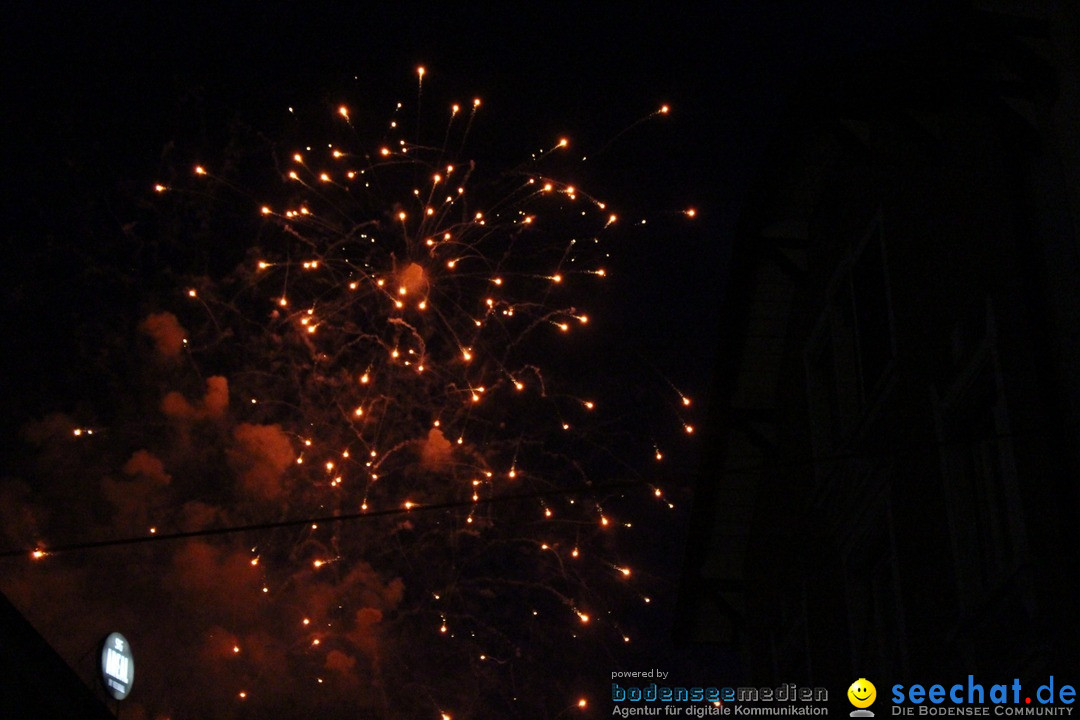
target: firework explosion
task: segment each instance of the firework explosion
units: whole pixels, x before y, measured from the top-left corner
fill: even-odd
[[[493,177],[463,153],[481,101],[451,106],[449,122],[433,145],[406,138],[401,104],[378,142],[369,141],[347,106],[336,109],[333,139],[282,153],[271,186],[255,203],[230,173],[198,165],[191,179],[155,186],[164,205],[234,195],[229,205],[254,218],[249,254],[240,267],[221,277],[193,277],[173,307],[148,314],[140,326],[160,370],[153,427],[117,454],[116,468],[99,486],[117,529],[172,541],[160,586],[185,596],[186,637],[174,639],[192,659],[173,673],[173,688],[207,672],[216,677],[211,691],[142,701],[148,710],[174,716],[304,716],[316,709],[329,717],[552,717],[586,708],[580,674],[632,640],[617,611],[629,603],[649,603],[648,590],[622,558],[631,556],[616,535],[630,524],[618,503],[647,496],[666,512],[671,507],[645,462],[662,460],[657,429],[623,428],[585,384],[598,374],[580,364],[610,362],[588,342],[595,323],[583,301],[602,290],[610,246],[621,225],[612,207],[564,178],[570,143],[560,138],[518,167]],[[642,415],[670,418],[670,434],[689,435],[688,397],[666,385]],[[92,443],[94,427],[77,427],[68,436]],[[258,524],[262,527],[217,535],[217,529]],[[35,559],[49,561],[47,542]]]

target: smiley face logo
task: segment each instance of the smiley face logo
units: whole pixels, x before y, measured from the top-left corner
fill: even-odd
[[[849,688],[847,693],[849,700],[854,707],[859,708],[866,708],[873,704],[876,698],[876,688],[872,683],[864,678],[860,678],[853,683]]]

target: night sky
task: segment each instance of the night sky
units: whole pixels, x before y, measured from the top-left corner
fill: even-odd
[[[356,109],[359,138],[404,102],[403,124],[416,123],[417,65],[425,66],[420,131],[438,136],[449,103],[484,99],[463,154],[482,168],[510,168],[565,135],[588,163],[565,165],[564,174],[644,226],[630,227],[610,247],[611,280],[597,293],[586,287],[600,351],[587,345],[547,359],[569,367],[574,383],[612,388],[641,378],[642,387],[685,393],[697,402],[686,423],[702,421],[710,387],[732,228],[787,98],[806,71],[899,44],[935,29],[944,18],[914,2],[853,2],[717,3],[711,10],[609,6],[530,5],[510,12],[444,5],[437,12],[396,4],[354,8],[272,3],[225,9],[121,5],[54,12],[34,5],[9,13],[5,66],[7,221],[2,225],[4,330],[4,475],[0,503],[6,549],[142,534],[155,513],[205,511],[198,527],[295,516],[301,503],[237,507],[235,496],[214,494],[221,477],[184,486],[182,473],[212,473],[215,446],[238,479],[275,500],[259,478],[276,438],[230,431],[221,448],[206,426],[217,422],[209,364],[193,377],[155,357],[168,354],[168,332],[148,333],[144,319],[153,313],[175,312],[186,330],[196,321],[183,304],[184,278],[225,275],[256,240],[218,204],[224,192],[175,204],[152,192],[157,181],[190,189],[194,164],[215,168],[241,157],[229,179],[265,191],[265,176],[243,164],[270,146],[289,153],[307,132],[318,138],[341,103]],[[668,635],[693,473],[701,448],[683,438],[669,443],[676,456],[665,474],[677,510],[625,502],[640,527],[636,540],[598,540],[601,551],[647,569],[638,597],[649,595],[651,608],[613,598],[638,641],[626,647],[587,637],[588,651],[526,631],[512,643],[535,655],[537,669],[478,671],[475,706],[455,706],[445,678],[424,683],[419,676],[458,657],[433,651],[413,628],[392,640],[371,630],[373,615],[352,614],[341,647],[315,659],[275,640],[276,629],[237,631],[260,589],[222,587],[244,558],[235,548],[271,542],[248,534],[234,545],[189,542],[58,555],[51,570],[6,558],[0,586],[84,677],[86,645],[117,628],[147,648],[132,702],[147,717],[242,717],[258,708],[255,688],[278,684],[275,706],[288,717],[321,707],[328,717],[353,717],[348,702],[372,709],[391,701],[356,674],[386,672],[418,701],[417,717],[555,717],[582,697],[602,698],[610,671],[681,662],[686,673],[737,675],[737,663],[721,655],[672,648]],[[412,587],[361,563],[339,573],[334,590],[388,616],[410,606]],[[107,445],[88,456],[65,433],[79,426],[109,428]],[[188,408],[131,428],[167,391],[188,397]],[[620,432],[604,427],[604,437],[636,475],[651,477]],[[275,532],[281,563],[304,556],[306,538]],[[290,587],[312,605],[331,604],[315,583],[292,575]],[[207,678],[198,669],[229,661],[235,644],[247,665]],[[105,590],[115,601],[87,600],[84,613],[65,611],[65,603]],[[155,504],[153,487],[173,477],[169,508]],[[634,404],[623,400],[610,423],[634,425]],[[561,671],[561,656],[577,653],[594,667]],[[274,674],[306,663],[320,672],[275,680]],[[492,549],[487,575],[517,561]],[[162,636],[173,632],[175,647],[206,656],[176,658]],[[205,684],[205,705],[190,704],[191,683]],[[437,444],[417,464],[431,471],[442,452]],[[579,581],[603,597],[605,586],[584,572]],[[155,458],[137,454],[157,430]],[[386,529],[388,542],[416,529]],[[507,672],[524,687],[506,691]],[[251,702],[236,699],[250,684]],[[672,112],[649,118],[664,103]]]

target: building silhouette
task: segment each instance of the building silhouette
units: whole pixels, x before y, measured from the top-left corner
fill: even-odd
[[[719,341],[724,350],[714,386],[711,447],[697,487],[680,612],[682,638],[739,648],[754,684],[793,682],[844,688],[858,676],[883,684],[946,682],[972,674],[991,682],[1066,675],[1080,666],[1074,580],[1078,575],[1077,511],[1080,444],[1080,4],[975,1],[958,12],[950,26],[912,44],[811,74],[781,120],[760,180],[750,194],[734,240],[730,290]]]
[[[84,683],[77,674],[36,631],[28,620],[0,592],[0,718],[15,720],[113,720],[115,716],[102,701],[103,693],[93,690]]]

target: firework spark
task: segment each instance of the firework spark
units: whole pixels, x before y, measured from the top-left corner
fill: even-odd
[[[585,351],[596,322],[588,300],[603,289],[619,213],[566,177],[568,138],[559,138],[510,172],[493,173],[461,153],[482,102],[474,98],[467,116],[453,103],[439,146],[421,145],[399,128],[400,104],[388,129],[365,131],[358,112],[343,104],[330,112],[337,124],[321,139],[289,148],[268,187],[196,164],[191,179],[152,187],[161,198],[220,198],[239,185],[261,188],[256,203],[249,188],[228,205],[250,218],[249,256],[237,270],[219,277],[195,276],[179,293],[174,311],[151,314],[141,328],[179,389],[163,394],[158,408],[169,430],[125,464],[125,478],[104,489],[130,527],[162,539],[179,530],[284,518],[322,518],[258,532],[186,540],[167,561],[177,584],[199,595],[198,657],[230,684],[215,700],[288,713],[283,686],[349,696],[354,706],[378,717],[538,716],[535,707],[587,707],[569,680],[552,696],[552,664],[564,662],[568,642],[584,659],[630,641],[614,612],[624,598],[649,600],[611,534],[632,526],[597,488],[634,470],[641,495],[668,505],[635,456],[614,461],[603,396],[581,383],[598,372],[579,363],[618,362]],[[673,387],[665,389],[673,429],[689,435],[689,397]],[[216,483],[203,482],[199,501],[180,495],[199,483],[190,476],[209,467]],[[640,457],[664,458],[657,440],[640,441]],[[52,562],[39,547],[35,567]],[[87,441],[91,432],[77,428],[68,434]],[[202,442],[200,461],[184,460]],[[182,699],[161,710],[185,711]]]

